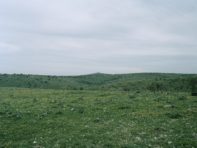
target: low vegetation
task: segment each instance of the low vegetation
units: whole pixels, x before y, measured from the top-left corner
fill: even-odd
[[[196,75],[157,74],[139,74],[117,75],[94,74],[93,75],[70,77],[38,76],[30,75],[0,75],[0,147],[52,147],[120,147],[124,148],[133,147],[188,147],[188,148],[197,147],[197,97],[190,94],[195,93]]]

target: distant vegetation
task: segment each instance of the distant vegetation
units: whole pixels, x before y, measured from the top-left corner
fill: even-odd
[[[139,90],[143,91],[147,90],[152,91],[196,91],[197,75],[193,74],[174,74],[152,73],[126,74],[119,74],[115,75],[96,73],[96,74],[77,76],[50,76],[32,75],[14,74],[10,75],[6,74],[0,74],[0,87],[10,87],[33,88],[56,89],[79,90],[122,90],[126,91]]]

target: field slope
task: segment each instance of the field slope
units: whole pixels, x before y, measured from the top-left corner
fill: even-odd
[[[120,147],[124,148],[133,147],[187,147],[197,147],[197,96],[191,96],[191,92],[195,92],[196,86],[197,75],[147,73],[137,74],[111,75],[98,73],[84,76],[60,76],[14,75],[0,74],[0,147],[36,147],[45,147],[49,148],[60,147]]]

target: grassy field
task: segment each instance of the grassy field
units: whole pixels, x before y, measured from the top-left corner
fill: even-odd
[[[189,147],[187,148],[197,147],[197,98],[191,96],[190,92],[178,92],[158,91],[154,92],[148,91],[132,91],[110,90],[65,90],[43,89],[0,87],[0,147],[37,147],[35,148],[46,147],[52,148],[59,147],[120,147],[124,148],[131,147],[153,147],[157,148],[162,147]]]

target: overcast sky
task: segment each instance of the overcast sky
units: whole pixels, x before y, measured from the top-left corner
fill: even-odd
[[[197,73],[197,0],[0,0],[0,73],[19,73],[40,74],[63,75],[75,75],[99,72],[106,73],[123,73],[148,72]]]

